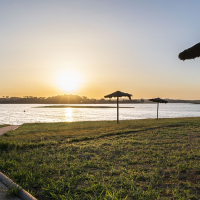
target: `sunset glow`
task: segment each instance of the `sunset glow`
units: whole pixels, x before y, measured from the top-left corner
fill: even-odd
[[[57,76],[57,86],[62,90],[65,92],[72,92],[76,90],[80,85],[80,78],[79,74],[76,73],[72,71],[61,71]]]
[[[180,99],[200,99],[200,81],[199,77],[200,69],[200,59],[180,61],[178,57],[179,53],[199,42],[199,29],[196,25],[200,15],[199,8],[200,2],[196,0],[192,1],[143,1],[94,1],[90,0],[62,1],[37,0],[31,1],[20,0],[11,2],[0,0],[1,4],[0,9],[1,23],[0,44],[0,62],[1,76],[0,83],[1,87],[0,96],[21,97],[28,95],[30,96],[45,97],[66,94],[73,94],[101,99],[105,95],[118,90],[133,94],[133,98],[151,98],[156,97]]]

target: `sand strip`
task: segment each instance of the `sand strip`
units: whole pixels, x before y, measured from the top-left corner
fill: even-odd
[[[9,126],[8,126],[0,128],[0,136],[5,133],[9,131],[17,129],[19,126],[20,125],[11,125]]]

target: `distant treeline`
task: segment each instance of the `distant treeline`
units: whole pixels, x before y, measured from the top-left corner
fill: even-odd
[[[49,97],[36,97],[32,96],[16,97],[2,96],[4,97],[0,98],[0,104],[92,104],[115,103],[115,100],[105,99],[104,98],[100,99],[96,99],[92,98],[90,99],[85,96],[71,95],[72,94],[68,95],[64,94],[65,95],[60,95]],[[143,99],[139,100],[132,100],[132,101],[124,99],[122,99],[121,98],[120,103],[141,103],[144,101]]]
[[[16,97],[2,96],[4,97],[0,98],[0,104],[103,104],[116,103],[116,99],[103,99],[105,98],[100,99],[88,98],[86,96],[70,95],[72,94],[68,95],[64,94],[65,95],[60,95],[49,97],[36,97],[32,96]],[[120,101],[120,103],[153,103],[147,99],[142,99],[144,98],[138,99],[133,99],[130,101],[129,99],[125,99],[121,98]],[[167,103],[200,103],[200,100],[185,100],[165,99],[169,102]]]

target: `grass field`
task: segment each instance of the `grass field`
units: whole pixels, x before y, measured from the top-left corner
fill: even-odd
[[[98,200],[102,199],[111,200],[125,199],[129,200],[134,199],[146,200],[163,199],[200,199],[200,118],[182,118],[178,119],[161,119],[157,121],[153,119],[143,120],[137,120],[121,121],[117,125],[115,121],[99,122],[50,123],[26,124],[14,131],[9,132],[0,137],[0,170],[13,180],[40,200],[57,199],[55,200],[76,199],[94,199]]]

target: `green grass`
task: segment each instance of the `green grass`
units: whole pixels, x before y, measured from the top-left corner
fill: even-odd
[[[20,197],[20,192],[21,194],[22,188],[20,187],[14,186],[11,184],[8,188],[7,193],[6,191],[6,196],[9,197]]]
[[[125,199],[129,200],[136,199],[142,200],[167,199],[200,199],[200,118],[179,118],[181,119],[139,120],[121,121],[117,125],[115,121],[99,122],[50,123],[25,124],[13,131],[7,133],[0,137],[0,170],[30,193],[40,200],[54,199],[58,200],[73,199],[102,199],[111,200]]]

